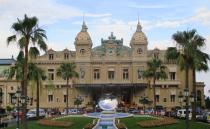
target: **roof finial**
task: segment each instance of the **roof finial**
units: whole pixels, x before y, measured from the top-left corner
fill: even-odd
[[[142,27],[140,23],[139,17],[139,13],[138,16],[138,22],[136,32],[141,32],[142,31]]]
[[[87,27],[85,23],[85,13],[83,13],[83,21],[82,30],[80,30],[86,32],[88,28]]]

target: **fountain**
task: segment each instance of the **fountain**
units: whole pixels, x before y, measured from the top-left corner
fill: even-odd
[[[125,113],[120,113],[116,112],[116,107],[117,109],[118,102],[116,98],[110,94],[106,94],[105,97],[101,98],[98,104],[99,106],[103,111],[99,113],[93,112],[95,113],[89,113],[85,114],[85,116],[93,118],[97,118],[99,119],[96,125],[93,129],[117,129],[116,125],[115,124],[115,118],[120,118],[131,117],[132,115],[133,114]]]

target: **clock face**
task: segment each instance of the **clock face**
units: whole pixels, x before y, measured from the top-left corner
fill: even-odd
[[[108,48],[108,53],[109,55],[113,55],[114,53],[114,52],[113,48]]]

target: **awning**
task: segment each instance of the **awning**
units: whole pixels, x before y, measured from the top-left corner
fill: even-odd
[[[120,83],[122,84],[118,83],[108,83],[106,84],[73,84],[74,87],[99,87],[97,88],[104,87],[139,87],[146,88],[147,87],[147,83]]]

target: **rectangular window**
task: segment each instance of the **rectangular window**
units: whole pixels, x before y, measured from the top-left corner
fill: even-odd
[[[53,95],[48,95],[48,102],[53,102]]]
[[[54,80],[54,69],[48,69],[48,80]]]
[[[128,69],[123,69],[123,78],[124,80],[128,80],[129,78],[129,74]]]
[[[64,103],[68,102],[67,101],[67,95],[64,95]]]
[[[170,95],[171,102],[175,102],[175,95]]]
[[[155,95],[155,101],[158,102],[159,102],[160,96],[161,95]]]
[[[98,69],[94,69],[94,79],[96,80],[100,79],[100,70]]]
[[[162,101],[167,102],[167,98],[163,98],[165,99]]]
[[[54,55],[53,54],[49,54],[49,60],[53,60],[54,59]]]
[[[176,72],[169,72],[170,81],[171,80],[175,80],[176,78]]]
[[[108,71],[108,79],[113,80],[114,78],[115,71]]]
[[[137,75],[138,79],[142,79],[143,77],[143,71],[139,69],[138,68]]]
[[[11,93],[9,94],[10,96],[10,102],[11,104],[15,104],[13,101],[12,97],[16,96],[15,95],[15,93]]]
[[[69,53],[64,53],[64,57],[65,61],[67,59],[69,59]]]

